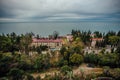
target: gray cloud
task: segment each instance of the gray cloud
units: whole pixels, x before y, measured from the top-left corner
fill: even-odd
[[[119,7],[120,0],[1,0],[0,3],[0,21],[34,21],[55,21],[74,20],[89,20],[93,19],[108,20],[120,20],[120,5]]]

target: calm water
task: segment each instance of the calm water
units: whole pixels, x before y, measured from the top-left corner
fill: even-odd
[[[71,33],[72,29],[78,30],[85,31],[91,30],[92,32],[96,31],[105,32],[112,31],[110,30],[117,32],[120,30],[120,23],[118,22],[77,22],[73,23],[0,23],[0,34],[3,33],[9,33],[14,32],[18,34],[24,33],[23,34],[27,32],[32,32],[36,34],[40,34],[42,36],[46,36],[53,33],[53,31],[58,31],[60,35],[64,35],[70,33]]]

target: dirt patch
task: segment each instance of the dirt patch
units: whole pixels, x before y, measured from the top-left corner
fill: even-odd
[[[97,74],[101,74],[103,71],[103,69],[101,68],[95,68],[87,67],[87,65],[86,64],[82,64],[82,65],[74,69],[73,70],[73,74],[81,74],[81,70],[83,70],[84,74],[87,74],[85,75],[93,73]],[[51,75],[51,76],[55,74],[55,73],[59,73],[60,71],[59,70],[54,68],[55,69],[51,69],[43,73],[33,73],[32,75],[35,79],[38,75],[39,76],[43,79],[45,76],[46,75]]]

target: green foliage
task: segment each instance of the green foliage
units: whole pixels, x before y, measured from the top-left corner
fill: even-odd
[[[65,65],[68,65],[68,61],[63,59],[62,57],[58,62],[58,67],[61,67]]]
[[[13,62],[13,57],[8,53],[0,53],[0,76],[4,76],[8,73],[10,64]]]
[[[48,56],[43,54],[39,55],[36,59],[34,63],[34,66],[35,68],[38,72],[43,70],[44,69],[48,69],[50,66],[50,61]]]
[[[82,45],[80,41],[79,38],[76,38],[77,40],[71,43],[70,47],[69,45],[65,47],[65,46],[62,47],[60,51],[63,58],[64,59],[63,62],[60,63],[64,64],[64,60],[65,60],[65,63],[67,63],[68,65],[77,65],[77,64],[80,64],[81,63],[80,60],[82,60],[83,58],[81,59],[81,57],[80,56],[78,56],[78,58],[75,56],[77,58],[77,61],[76,62],[72,62],[73,60],[72,58],[74,57],[71,57],[71,55],[75,54],[76,55],[76,52],[79,55],[79,54],[82,54]],[[72,59],[72,61],[69,60]],[[79,60],[78,58],[80,58]],[[71,57],[71,58],[70,57]],[[78,62],[77,62],[78,61]]]
[[[107,76],[109,79],[111,77],[115,80],[119,80],[120,78],[120,68],[115,68],[113,69],[112,67],[112,69],[108,67],[104,67],[104,70],[102,75],[100,75],[106,77],[107,80]]]
[[[80,46],[76,46],[73,48],[74,52],[75,53],[81,54],[79,53],[83,52],[80,50],[82,50]]]
[[[0,36],[0,51],[7,52],[9,51],[12,44],[11,39],[7,37],[3,36]]]
[[[65,64],[62,68],[61,66],[60,72],[64,74],[62,75],[66,75],[67,73],[67,71],[72,71],[72,68],[66,65]]]
[[[96,54],[92,53],[88,54],[87,53],[84,57],[84,61],[87,63],[98,64],[99,58],[100,57]]]
[[[21,80],[22,79],[24,74],[25,74],[24,71],[17,68],[13,68],[13,70],[12,68],[8,74],[12,80]]]
[[[120,37],[118,36],[109,36],[109,41],[112,46],[117,46],[120,41]]]
[[[76,65],[78,65],[82,63],[83,61],[83,56],[79,54],[75,54],[77,53],[74,54],[70,56],[70,60],[71,64]]]
[[[112,70],[111,73],[112,77],[116,79],[114,80],[119,80],[120,78],[120,68],[116,68]]]
[[[18,68],[25,71],[30,71],[28,70],[33,69],[33,67],[30,63],[29,65],[28,63],[24,61],[20,61],[18,65]]]
[[[28,56],[29,51],[36,51],[39,53],[41,53],[42,49],[43,51],[48,49],[48,47],[46,46],[40,46],[36,48],[35,46],[31,48],[29,45],[31,44],[32,40],[32,33],[28,33],[24,35],[16,35],[15,33],[11,33],[11,34],[4,35],[0,35],[0,52],[3,52],[1,53],[0,54],[0,77],[7,77],[7,73],[8,75],[8,79],[13,80],[20,80],[26,77],[26,79],[24,80],[34,80],[34,79],[30,74],[26,74],[24,71],[29,72],[27,71],[31,71],[31,70],[40,72],[40,71],[48,69],[51,65],[50,64],[50,58],[48,55],[38,54],[38,56],[32,55],[34,56]],[[65,75],[63,76],[64,75],[55,74],[55,76],[49,76],[49,78],[45,80],[56,80],[67,79],[65,80],[71,79],[75,80],[79,80],[82,78],[78,75],[77,77],[73,76],[72,75],[72,69],[67,65],[71,65],[72,66],[81,64],[83,61],[83,55],[82,53],[83,43],[88,46],[90,45],[91,41],[91,35],[90,37],[91,32],[90,31],[86,32],[81,32],[78,30],[72,30],[72,36],[73,34],[74,41],[70,42],[70,44],[67,44],[62,47],[60,51],[61,55],[59,61],[55,63],[58,64],[58,67],[61,67],[61,72]],[[98,37],[98,38],[102,36],[104,39],[103,41],[99,42],[97,42],[97,46],[102,48],[106,46],[107,45],[111,45],[116,48],[118,49],[113,53],[106,54],[104,49],[102,50],[100,54],[86,54],[84,57],[85,62],[94,64],[102,66],[117,67],[120,67],[120,30],[118,33],[110,31],[104,35],[103,35],[99,32],[95,32],[96,36],[94,37]],[[111,76],[117,80],[119,80],[120,78],[119,73],[120,75],[120,71],[119,68],[115,69],[109,70],[109,76]],[[19,51],[24,53],[25,52],[27,54],[20,54],[16,53]],[[58,34],[55,34],[55,39],[57,38]],[[91,79],[92,75],[91,74],[89,79]],[[4,53],[6,52],[11,52],[9,53]],[[105,76],[108,76],[108,72],[107,75]],[[105,71],[107,72],[107,70]],[[39,77],[38,79],[40,79]],[[104,54],[101,54],[102,53]]]
[[[39,45],[37,48],[36,46],[36,51],[40,54],[42,50],[41,49]]]
[[[64,51],[65,53],[67,51],[65,46],[63,46],[60,51],[61,55],[64,55]]]
[[[72,80],[74,78],[73,71],[67,71],[67,78],[70,80]]]
[[[98,32],[100,31],[95,31],[94,34],[95,34],[95,38],[101,38],[102,37],[102,33]]]
[[[106,66],[104,66],[103,69],[103,76],[108,77],[110,77],[110,67]]]
[[[116,60],[117,62],[116,58],[117,60],[117,55],[114,53],[109,53],[111,54],[106,54],[100,55],[100,57],[99,64],[103,66],[107,66],[114,67],[116,66]]]
[[[104,54],[86,54],[84,57],[85,62],[87,63],[91,63],[96,65],[105,66],[113,67],[117,67],[118,64],[119,66],[119,58],[118,54],[114,53],[106,53]]]
[[[32,33],[27,33],[24,35],[20,35],[22,36],[16,35],[13,31],[13,33],[5,35],[3,34],[4,35],[0,35],[0,42],[1,46],[0,47],[0,51],[5,52],[12,52],[14,55],[15,51],[20,51],[24,52],[24,50],[26,54],[27,53],[29,52],[29,45],[32,41]]]
[[[0,61],[1,62],[11,62],[13,60],[11,56],[1,54]]]
[[[90,42],[91,36],[90,38],[91,31],[85,32],[87,31],[74,30],[73,29],[71,33],[73,36],[75,41],[77,37],[78,38],[81,39],[82,42],[86,45],[90,45],[91,40]]]
[[[35,48],[36,50],[39,54],[43,51],[46,51],[48,48],[48,46],[40,46],[42,45],[38,46]]]

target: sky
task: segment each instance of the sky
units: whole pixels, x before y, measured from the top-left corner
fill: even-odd
[[[58,21],[93,21],[120,21],[120,0],[0,0],[0,22],[41,22]]]

